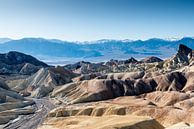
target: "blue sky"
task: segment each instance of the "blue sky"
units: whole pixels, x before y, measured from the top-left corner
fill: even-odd
[[[26,37],[42,37],[52,39],[52,38],[73,41],[80,41],[104,39],[130,39],[134,40],[137,39],[162,38],[172,38],[170,37],[180,38],[186,36],[194,37],[194,0],[0,0],[0,37],[9,37],[15,39]]]

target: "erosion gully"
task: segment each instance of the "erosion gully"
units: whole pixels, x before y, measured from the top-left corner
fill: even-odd
[[[37,129],[38,126],[42,123],[43,123],[43,122],[47,115],[50,111],[51,110],[55,107],[51,102],[48,101],[50,100],[44,99],[33,99],[35,102],[36,103],[32,106],[34,106],[36,111],[35,112],[34,114],[24,115],[19,116],[17,119],[11,121],[4,126],[4,129]]]

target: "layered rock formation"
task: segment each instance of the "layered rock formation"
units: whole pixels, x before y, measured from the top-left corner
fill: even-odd
[[[150,129],[177,128],[192,127],[194,123],[193,119],[194,99],[194,80],[194,61],[192,55],[192,50],[184,45],[180,45],[178,53],[171,58],[163,61],[156,57],[152,57],[146,58],[142,61],[138,61],[133,58],[126,60],[111,60],[107,62],[97,63],[84,62],[84,61],[62,67],[53,67],[41,66],[36,69],[36,65],[31,62],[27,62],[21,69],[18,69],[20,76],[0,76],[0,83],[0,101],[3,105],[0,104],[0,115],[10,114],[14,114],[14,117],[7,118],[5,123],[21,114],[33,113],[34,110],[31,106],[29,109],[25,106],[33,104],[33,101],[26,100],[23,96],[26,96],[38,98],[49,98],[52,103],[58,106],[49,113],[47,118],[39,128],[53,128],[60,129],[64,128],[75,129],[83,128],[90,129],[96,128],[103,129],[111,129],[116,128],[120,129],[127,128],[137,129],[135,128]],[[40,111],[49,111],[43,106],[38,105],[42,110]],[[31,75],[31,74],[37,70],[37,72]]]
[[[74,82],[61,86],[53,90],[51,96],[57,103],[66,106],[61,106],[55,109],[50,112],[47,119],[42,127],[55,128],[61,128],[62,122],[66,128],[80,128],[84,127],[81,123],[86,121],[81,120],[88,118],[93,125],[99,122],[96,118],[102,119],[107,118],[109,121],[114,114],[118,118],[114,123],[120,122],[119,120],[124,121],[121,117],[139,116],[150,117],[159,122],[158,128],[177,128],[192,127],[193,121],[194,96],[193,91],[194,87],[193,74],[194,70],[192,60],[191,49],[183,45],[180,45],[178,53],[171,58],[163,61],[155,58],[148,58],[141,62],[132,63],[125,65],[120,70],[121,66],[116,60],[112,60],[106,64],[102,64],[108,67],[108,69],[121,71],[117,73],[109,73],[113,71],[105,70],[106,72],[84,74],[74,79]],[[106,125],[112,124],[112,126],[105,126],[108,128],[123,128],[124,122],[119,127],[111,123],[106,122]],[[76,126],[66,124],[69,122],[71,123],[74,119],[76,122]],[[124,69],[132,72],[120,72]],[[137,128],[134,126],[128,126],[125,128]],[[88,122],[87,128],[92,128]],[[155,127],[149,126],[150,129]]]
[[[192,112],[194,107],[193,105],[194,103],[193,94],[187,93],[181,93],[174,91],[168,91],[164,92],[159,91],[137,96],[131,96],[121,97],[111,100],[97,102],[85,103],[71,105],[57,108],[50,112],[49,116],[52,120],[52,117],[57,117],[59,120],[61,116],[67,119],[72,116],[99,116],[97,117],[114,115],[123,116],[128,115],[145,116],[149,116],[155,119],[161,124],[164,126],[168,127],[175,124],[182,122],[188,123],[192,123],[194,122],[192,118],[194,114]]]
[[[193,91],[194,89],[194,83],[193,79],[194,75],[192,72],[183,73],[185,72],[173,72],[165,74],[160,74],[158,75],[154,74],[155,76],[146,74],[143,72],[135,72],[133,73],[121,73],[109,74],[105,76],[99,77],[97,77],[101,79],[94,79],[82,81],[75,82],[61,86],[53,91],[52,96],[54,97],[58,97],[65,98],[65,102],[66,101],[73,103],[76,103],[102,100],[115,98],[116,97],[130,95],[130,96],[143,94],[146,93],[156,91],[178,91],[182,92]]]
[[[33,97],[40,98],[46,96],[55,88],[60,85],[62,85],[68,83],[72,81],[71,79],[77,75],[73,73],[72,72],[61,67],[52,67],[50,68],[43,68],[41,69],[33,75],[24,80],[20,83],[14,87],[14,91],[15,90],[19,92],[25,96],[26,95],[30,95]]]
[[[135,128],[142,129],[163,129],[163,126],[162,126],[156,121],[148,117],[142,117],[130,115],[131,116],[118,116],[112,115],[114,116],[107,116],[97,117],[85,116],[69,117],[68,119],[64,118],[51,118],[45,121],[42,126],[41,126],[37,129],[60,129],[63,127],[65,127],[65,129],[116,129],[137,129]]]
[[[11,120],[12,120],[18,117],[18,115],[25,115],[29,114],[34,113],[35,109],[32,107],[28,107],[34,104],[34,101],[30,100],[26,100],[26,99],[16,92],[12,90],[2,81],[0,81],[0,125],[3,124],[5,124]]]

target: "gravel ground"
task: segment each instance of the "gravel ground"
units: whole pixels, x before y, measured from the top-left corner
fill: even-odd
[[[35,103],[35,105],[34,105],[36,109],[36,110],[35,114],[26,115],[22,115],[20,116],[16,119],[11,121],[7,124],[6,125],[5,127],[4,125],[4,129],[36,129],[38,126],[39,125],[43,122],[50,110],[51,110],[55,107],[54,106],[52,103],[45,99],[34,99]]]

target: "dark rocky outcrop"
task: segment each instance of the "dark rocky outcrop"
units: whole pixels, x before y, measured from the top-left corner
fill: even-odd
[[[140,61],[140,62],[147,63],[161,62],[163,61],[163,60],[157,57],[151,56],[152,57],[148,57]]]
[[[178,53],[182,55],[185,55],[191,58],[192,56],[192,49],[182,44],[180,44],[179,47]]]
[[[47,67],[48,65],[44,63],[29,55],[24,54],[19,52],[14,51],[10,51],[12,52],[9,52],[5,54],[0,54],[0,62],[3,63],[7,64],[8,65],[16,65],[25,63],[29,63],[34,65],[36,66],[40,66]]]
[[[64,66],[64,68],[74,70],[81,68],[83,65],[88,65],[92,63],[89,62],[82,61],[78,62],[74,64],[69,64]]]
[[[74,71],[76,73],[81,74],[85,74],[99,72],[103,72],[101,71],[109,69],[108,66],[107,66],[102,63],[93,63],[82,61],[80,62],[78,62],[74,64],[65,65],[64,68],[70,70]]]
[[[112,66],[123,65],[133,63],[137,63],[138,61],[134,58],[132,57],[126,60],[117,60],[111,59],[111,60],[104,63],[104,65],[108,66]]]
[[[177,53],[173,59],[174,59],[174,63],[175,61],[178,65],[178,63],[183,63],[184,65],[184,63],[188,65],[190,60],[192,57],[192,49],[191,49],[188,47],[182,44],[180,44],[179,47],[178,53]]]
[[[134,58],[132,56],[130,59],[124,60],[124,64],[135,63],[139,62]]]
[[[24,54],[19,52],[13,51],[3,54],[0,54],[0,74],[31,74],[37,72],[40,68],[44,67],[48,67],[49,66],[45,63],[40,61],[33,57],[29,55]]]

